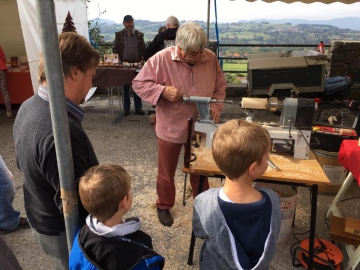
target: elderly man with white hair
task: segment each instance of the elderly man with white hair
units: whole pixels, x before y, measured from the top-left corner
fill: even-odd
[[[176,45],[175,44],[176,32],[177,32],[179,25],[179,20],[174,16],[169,16],[166,22],[166,30],[156,35],[152,42],[147,46],[143,54],[144,60],[146,61],[151,57],[157,53],[165,48]]]
[[[162,225],[170,226],[174,223],[170,210],[175,203],[175,189],[174,178],[181,149],[186,141],[188,118],[196,119],[199,115],[195,103],[182,103],[183,95],[209,97],[217,99],[225,99],[226,82],[223,72],[215,55],[212,51],[205,49],[206,41],[206,35],[201,26],[193,22],[188,22],[180,26],[176,35],[176,45],[165,49],[150,58],[133,81],[133,89],[142,99],[156,106],[157,121],[156,126],[156,132],[158,139],[158,161],[157,192],[158,198],[156,202],[158,217]],[[211,117],[215,122],[219,122],[221,111],[224,104],[216,103],[211,103]],[[198,194],[199,176],[191,175],[190,180],[194,197]],[[208,190],[207,180],[203,188]]]

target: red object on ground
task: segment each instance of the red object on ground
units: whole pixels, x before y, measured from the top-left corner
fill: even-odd
[[[323,239],[315,238],[314,246],[315,250],[315,255],[324,260],[333,263],[335,270],[341,270],[341,263],[343,259],[343,255],[339,248],[333,244]],[[298,254],[298,258],[303,265],[308,269],[308,263],[306,258],[308,257],[308,253],[301,251]],[[314,263],[319,265],[319,267],[313,269],[322,269],[323,266],[325,270],[328,265],[314,256]],[[309,238],[306,238],[301,242],[300,247],[308,251],[309,249]],[[302,256],[305,255],[305,259],[304,256]]]
[[[358,146],[358,140],[343,140],[343,141],[340,148],[338,158],[339,162],[348,170],[352,173],[354,177],[358,182],[359,186],[360,186],[360,146]]]
[[[31,72],[11,72],[7,71],[6,74],[7,85],[8,91],[10,98],[12,104],[19,104],[23,103],[26,99],[30,98],[34,93],[31,80],[30,73]],[[4,104],[4,101],[2,95],[0,95],[0,104]]]

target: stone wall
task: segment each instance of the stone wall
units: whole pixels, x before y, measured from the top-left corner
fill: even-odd
[[[326,69],[327,77],[330,78],[336,76],[346,76],[351,73],[360,74],[360,41],[331,41],[331,46],[328,51],[328,61]]]

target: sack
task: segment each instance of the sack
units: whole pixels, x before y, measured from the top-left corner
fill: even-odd
[[[169,47],[177,45],[176,44],[176,40],[164,40],[164,49]]]
[[[327,96],[346,89],[349,87],[351,87],[353,84],[350,77],[336,76],[335,77],[329,78],[325,78],[324,95]]]

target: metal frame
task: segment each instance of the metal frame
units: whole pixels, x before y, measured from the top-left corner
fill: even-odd
[[[336,216],[337,217],[343,217],[339,205],[345,194],[351,185],[354,179],[353,175],[350,171],[349,173],[337,194],[326,213],[326,218],[328,218],[332,215]],[[352,245],[344,243],[345,248],[347,252],[349,259],[347,264],[344,270],[348,270],[355,269],[358,264],[359,264],[360,260],[360,246],[356,247]]]
[[[124,96],[123,87],[122,85],[120,86],[110,86],[106,87],[108,94],[109,103],[109,107],[110,119],[113,126],[114,126],[116,121],[118,121],[123,115],[124,117],[124,105],[123,107],[124,101]],[[116,87],[118,92],[117,94],[119,99],[119,103],[120,113],[115,119],[114,108],[114,98],[113,91]],[[120,88],[121,86],[121,90],[122,94],[120,99]]]

